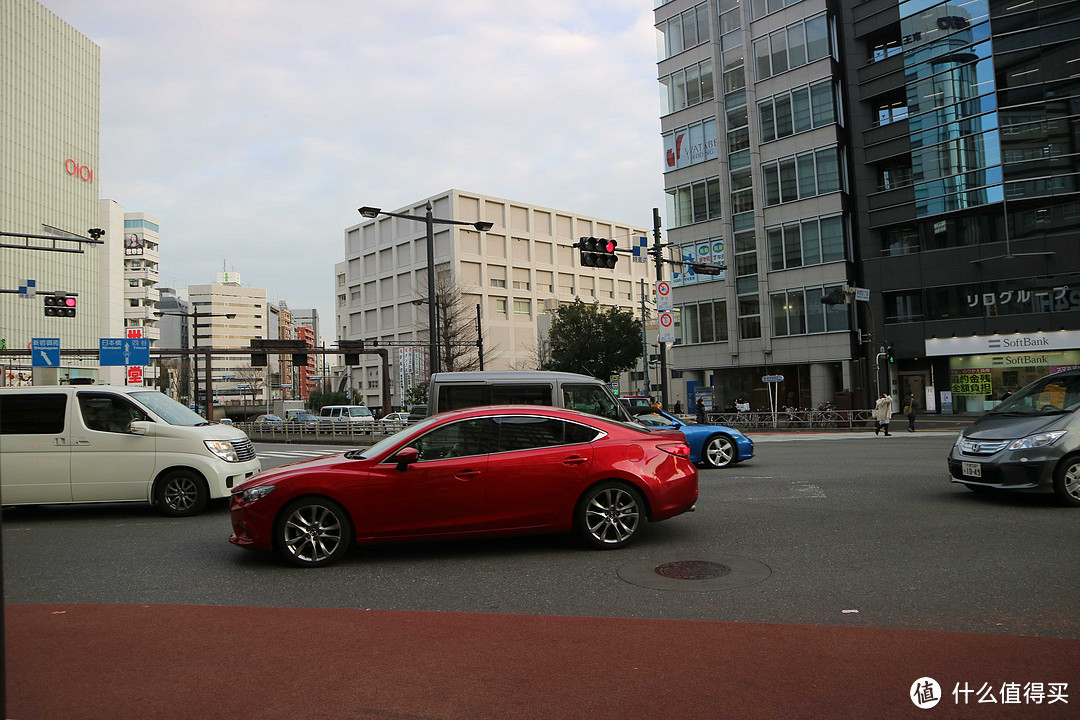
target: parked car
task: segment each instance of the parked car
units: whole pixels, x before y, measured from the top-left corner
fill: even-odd
[[[0,502],[5,505],[133,501],[149,502],[169,516],[191,516],[203,510],[210,499],[230,496],[230,491],[262,468],[250,439],[240,429],[209,421],[151,387],[77,386],[0,387]]]
[[[415,405],[410,408],[408,415],[408,420],[410,424],[419,422],[428,416],[428,405]]]
[[[254,429],[271,429],[275,427],[281,426],[285,423],[279,416],[271,414],[265,414],[257,416],[253,423]]]
[[[230,418],[225,417],[219,420],[218,419],[218,423],[231,426],[234,425],[234,421]]]
[[[293,421],[305,429],[317,429],[319,422],[319,418],[311,413],[304,412],[296,414],[296,415]]]
[[[650,427],[677,430],[683,434],[689,444],[691,461],[713,468],[729,467],[753,457],[754,451],[752,440],[735,428],[723,425],[703,425],[687,423],[666,412],[653,408],[636,408],[636,421]]]
[[[689,447],[681,434],[606,419],[565,409],[531,406],[489,406],[442,413],[388,437],[370,447],[270,470],[235,490],[231,501],[232,543],[245,548],[277,552],[287,563],[307,567],[325,565],[341,557],[353,543],[544,532],[575,532],[589,546],[602,549],[622,547],[634,539],[647,521],[661,521],[694,509],[698,494],[697,471],[689,459]]]
[[[375,422],[374,416],[368,407],[356,405],[330,405],[322,407],[319,413],[319,419],[324,423],[328,421],[335,423],[355,426],[359,425],[370,426]]]
[[[1062,504],[1080,507],[1080,370],[1071,370],[1044,377],[1020,389],[962,431],[951,450],[948,460],[951,481],[978,492],[1007,491],[1054,493]]]
[[[405,426],[409,423],[410,413],[402,411],[389,413],[378,421],[386,428],[397,428]]]

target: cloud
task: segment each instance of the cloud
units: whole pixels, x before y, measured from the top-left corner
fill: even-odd
[[[508,3],[497,0],[364,2],[339,0],[161,0],[151,3],[133,0],[43,0],[45,6],[102,47],[102,132],[101,193],[132,211],[149,212],[162,220],[162,279],[181,285],[207,282],[224,265],[240,272],[245,284],[267,288],[269,298],[288,297],[291,307],[318,307],[328,328],[334,325],[333,265],[344,258],[343,229],[360,221],[355,208],[364,203],[395,208],[453,187],[648,226],[652,208],[663,202],[652,8],[638,0],[579,2]]]

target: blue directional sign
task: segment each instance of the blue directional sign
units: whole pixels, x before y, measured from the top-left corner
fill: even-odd
[[[32,367],[58,367],[60,363],[60,338],[32,338],[31,343],[32,363]]]
[[[100,338],[99,343],[99,366],[149,366],[149,338]]]

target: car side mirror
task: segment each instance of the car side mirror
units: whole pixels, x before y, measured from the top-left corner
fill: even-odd
[[[419,451],[414,447],[405,447],[398,451],[391,459],[397,462],[397,471],[405,471],[409,464],[417,461],[419,457]]]
[[[150,423],[146,421],[132,421],[129,426],[129,434],[140,435],[144,436],[150,434]]]

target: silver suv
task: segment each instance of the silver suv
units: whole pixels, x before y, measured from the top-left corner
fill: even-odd
[[[962,432],[949,455],[948,462],[952,482],[962,484],[975,491],[1011,490],[1033,492],[1053,492],[1064,505],[1080,506],[1080,370],[1071,370],[1047,376],[1017,391]]]

